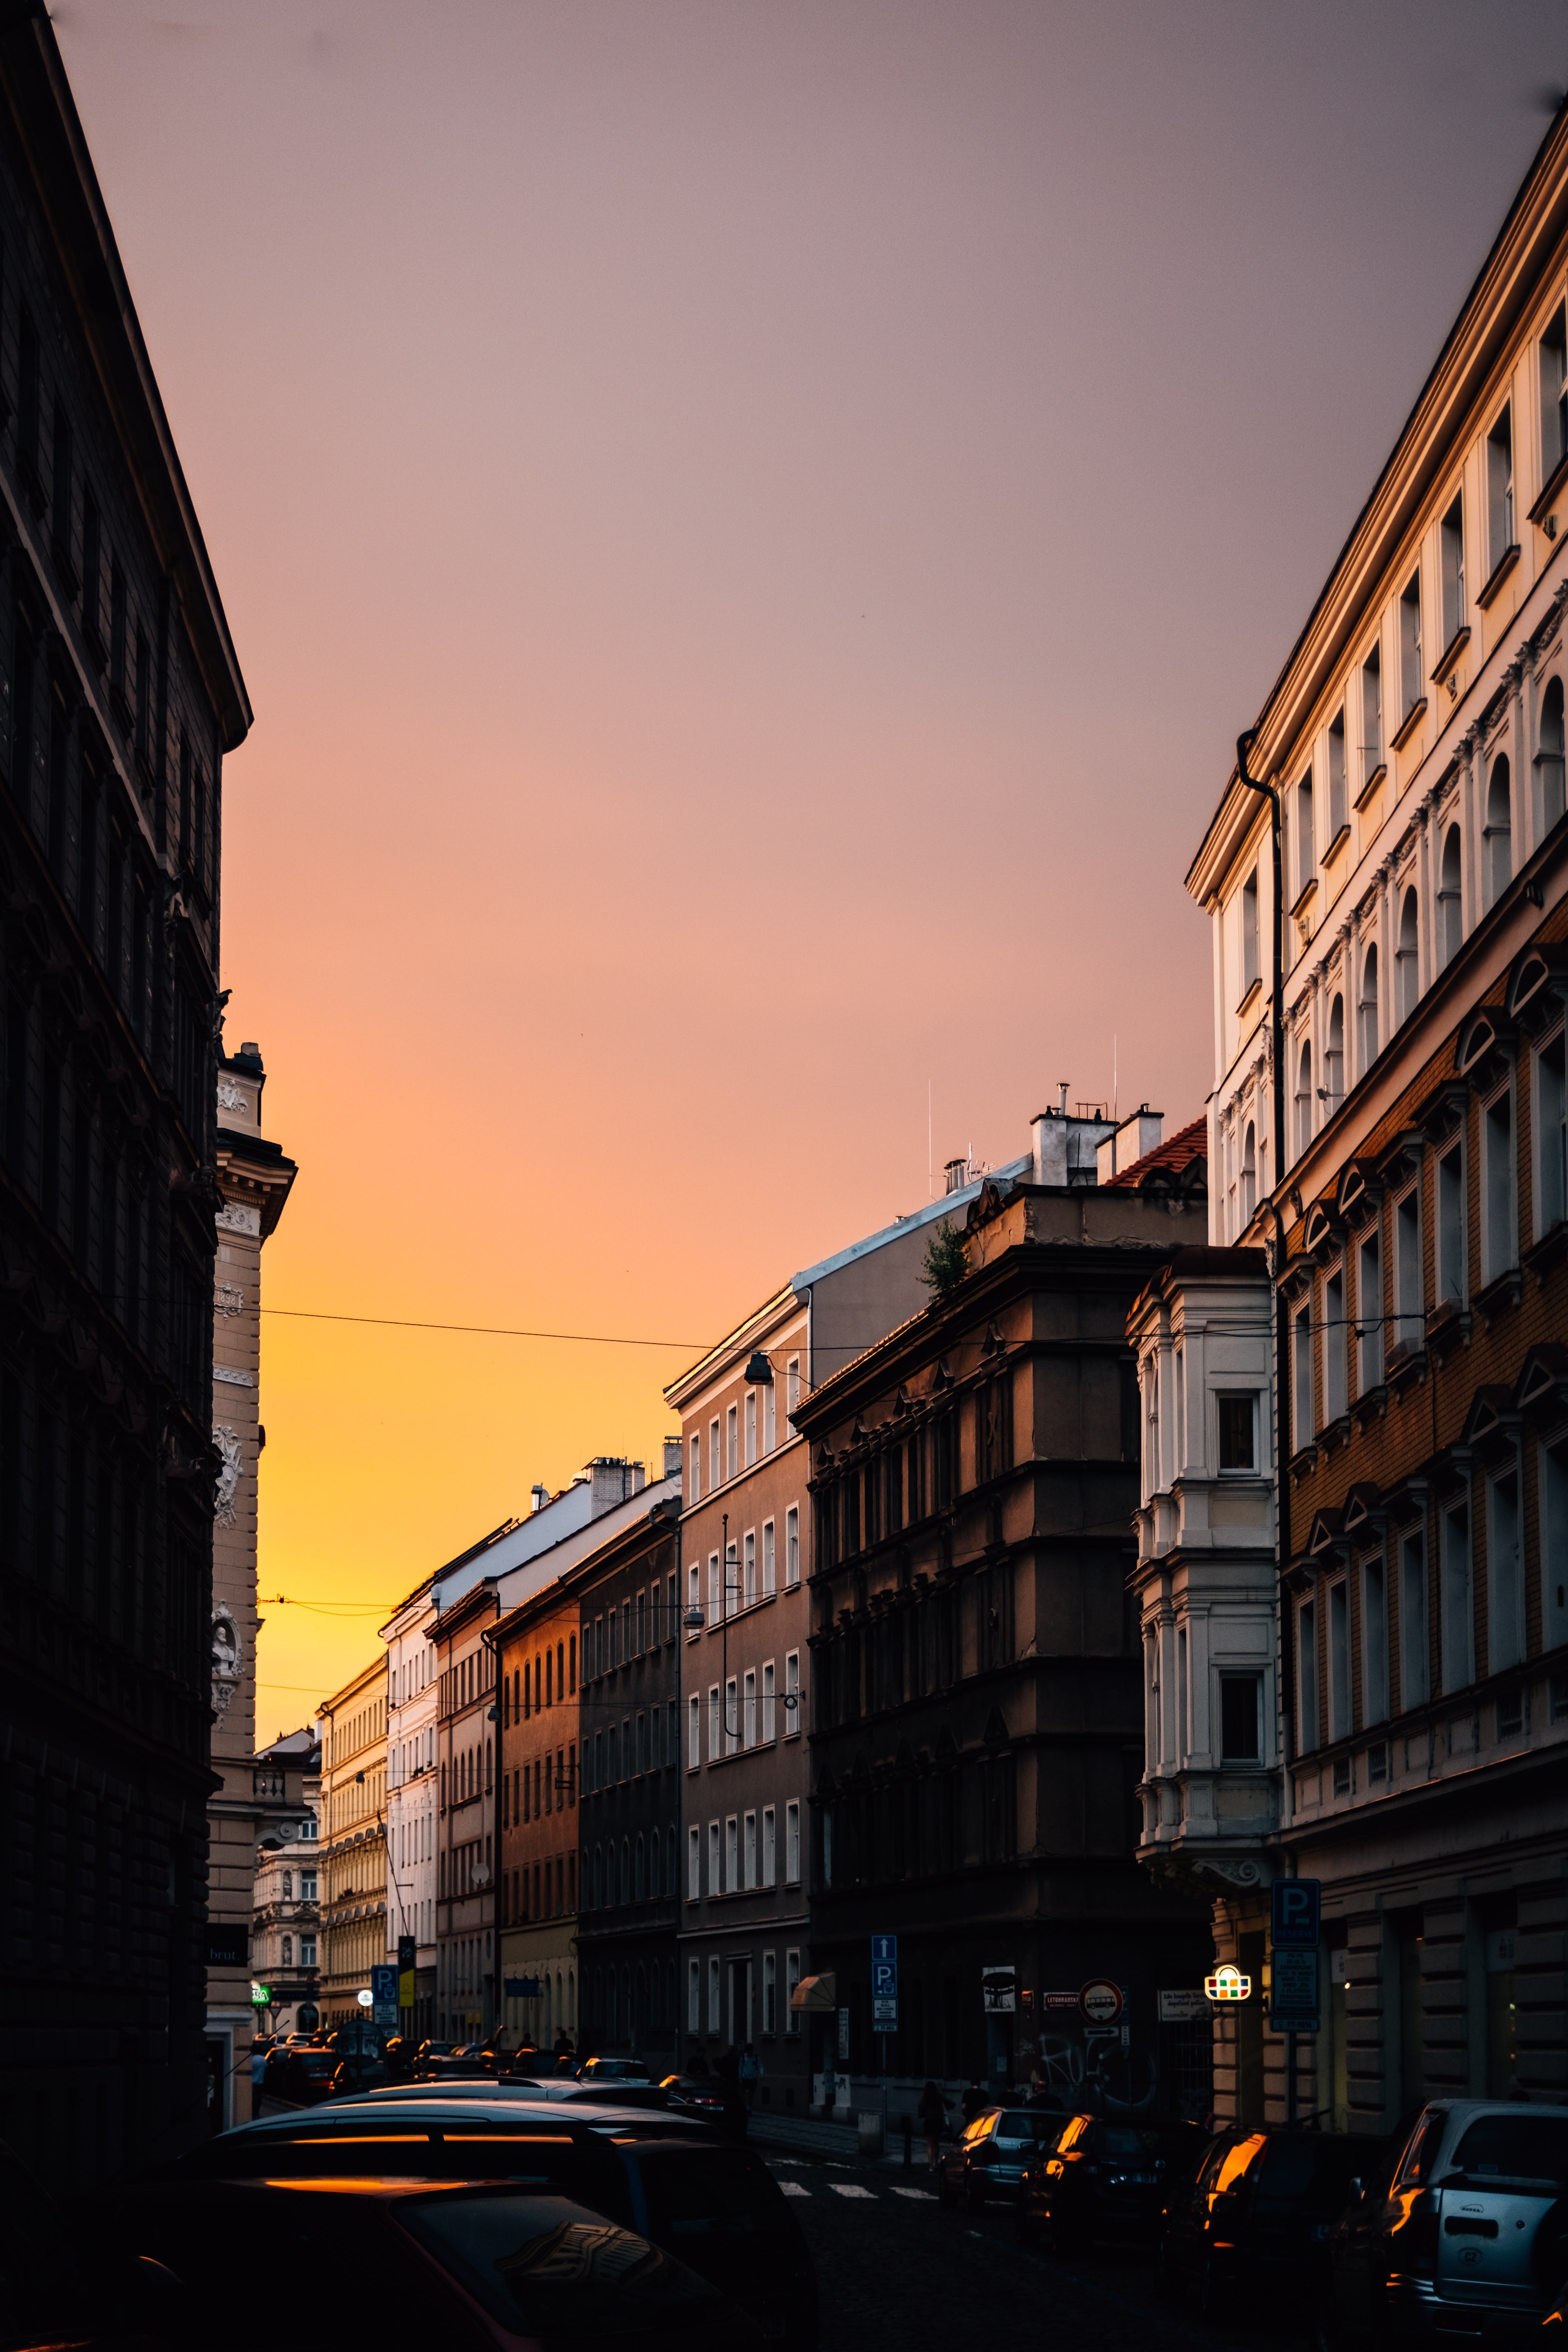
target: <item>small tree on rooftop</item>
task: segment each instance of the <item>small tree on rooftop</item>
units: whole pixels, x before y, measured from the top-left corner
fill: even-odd
[[[963,1237],[944,1218],[928,1238],[921,1279],[931,1291],[933,1304],[942,1303],[956,1288],[967,1273],[966,1247]]]

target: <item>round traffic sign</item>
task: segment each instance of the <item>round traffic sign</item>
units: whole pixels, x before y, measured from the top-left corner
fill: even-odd
[[[1121,1989],[1112,1980],[1105,1979],[1091,1979],[1081,1987],[1079,1999],[1080,2009],[1087,2021],[1097,2026],[1113,2025],[1121,2019],[1123,2007]]]

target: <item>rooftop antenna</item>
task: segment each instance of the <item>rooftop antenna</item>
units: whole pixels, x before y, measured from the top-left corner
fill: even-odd
[[[1118,1064],[1119,1044],[1117,1034],[1113,1032],[1113,1080],[1112,1101],[1112,1125],[1118,1124]]]
[[[928,1076],[928,1201],[933,1196],[932,1115],[932,1097],[931,1081]]]

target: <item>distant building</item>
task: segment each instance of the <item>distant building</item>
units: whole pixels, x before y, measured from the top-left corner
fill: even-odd
[[[491,1637],[499,1675],[501,1772],[496,1810],[500,1882],[497,1899],[501,1978],[499,2016],[508,2027],[515,2018],[523,2039],[548,2049],[561,2033],[576,2044],[579,2030],[580,1990],[577,1964],[580,1754],[579,1620],[576,1595],[554,1580],[531,1600],[500,1616]]]
[[[321,1800],[320,1737],[312,1728],[281,1738],[258,1755],[255,1765],[258,1791],[269,1807],[258,1850],[252,1921],[251,1969],[258,1989],[271,1998],[257,2010],[257,2031],[275,2034],[313,2031],[321,2021],[321,1930],[320,1808]],[[239,2113],[249,2112],[242,2099]]]
[[[387,1962],[396,1964],[408,1941],[414,1943],[412,2003],[402,2001],[404,1969],[400,1975],[400,2031],[423,2041],[435,2032],[437,1963],[438,1662],[435,1641],[436,1608],[433,1579],[427,1579],[401,1605],[381,1633],[387,1644],[388,1731],[387,1834],[388,1848]]]
[[[1561,2098],[1568,2083],[1563,1949],[1568,1926],[1568,876],[1563,712],[1568,683],[1568,110],[1560,110],[1249,736],[1187,877],[1215,930],[1214,1241],[1268,1248],[1270,1291],[1226,1301],[1251,1331],[1265,1303],[1278,1321],[1267,1397],[1256,1358],[1220,1375],[1284,1421],[1274,1474],[1278,1561],[1262,1556],[1258,1505],[1244,1477],[1228,1502],[1232,1631],[1272,1620],[1270,1790],[1248,1793],[1258,1832],[1248,1856],[1239,1834],[1243,1775],[1214,1770],[1213,1740],[1190,1760],[1202,1808],[1183,1821],[1167,1738],[1144,1802],[1158,1798],[1158,1867],[1220,1864],[1215,1940],[1256,1988],[1221,2027],[1221,2107],[1247,2122],[1309,2114],[1342,2129],[1383,2135],[1431,2095]],[[1313,2016],[1289,2063],[1268,1936],[1271,1879],[1317,1878],[1324,1905]],[[1273,892],[1269,810],[1250,778],[1277,791],[1284,817],[1282,891]],[[1226,1465],[1208,1452],[1200,1486],[1222,1504]],[[1145,1309],[1152,1327],[1185,1311],[1175,1291]],[[1282,987],[1271,976],[1275,916],[1283,929]],[[1208,1790],[1227,1805],[1221,1854]],[[1209,1402],[1203,1445],[1225,1444]]]
[[[1127,1313],[1139,1288],[1207,1223],[1202,1122],[1159,1148],[1157,1117],[1140,1114],[1142,1158],[1110,1136],[1075,1166],[1068,1119],[1052,1113],[1036,1123],[1036,1149],[1020,1168],[986,1181],[951,1229],[963,1261],[882,1341],[821,1380],[792,1416],[811,1453],[810,1731],[813,1967],[842,2020],[813,2017],[816,2075],[892,2076],[912,2095],[924,2078],[983,2077],[994,2090],[1039,2079],[1065,2098],[1098,2066],[1109,2096],[1146,2098],[1171,2057],[1166,2102],[1206,2107],[1208,2082],[1183,2082],[1190,2053],[1163,2048],[1158,1992],[1199,1981],[1210,1950],[1205,1906],[1152,1888],[1136,1865],[1131,1816],[1142,1751],[1138,1649],[1126,1608],[1141,1435]],[[1087,2041],[1076,1993],[1093,1978],[1122,1990],[1131,2043]],[[897,1990],[879,2011],[870,1963],[875,1936],[897,1937]]]
[[[257,1843],[269,1811],[254,1757],[257,1635],[258,1476],[264,1432],[259,1418],[261,1250],[280,1217],[297,1172],[295,1164],[260,1133],[265,1074],[258,1047],[247,1043],[219,1063],[216,1085],[217,1255],[214,1281],[213,1441],[218,1458],[213,1550],[211,1756],[219,1785],[208,1801],[207,1925],[207,2020],[209,2124],[218,2129],[248,2111],[245,2098],[236,2109],[235,2085],[248,2087],[248,2055],[253,2027],[251,1912]]]
[[[337,2024],[360,2016],[359,1995],[372,1991],[372,1969],[386,1961],[387,1863],[385,1829],[387,1691],[386,1658],[384,1651],[321,1706],[321,1896],[324,1943],[321,1961],[320,1996],[323,2022]]]
[[[9,1613],[0,1675],[9,1858],[0,1914],[0,2134],[56,2183],[82,2187],[166,2157],[201,2135],[208,2108],[205,1872],[212,1684],[212,1296],[221,760],[247,736],[251,712],[217,590],[47,9],[12,9],[0,41],[0,1571]]]

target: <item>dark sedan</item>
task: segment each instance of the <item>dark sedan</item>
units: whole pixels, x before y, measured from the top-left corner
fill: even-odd
[[[265,2060],[261,2087],[264,2098],[271,2098],[293,2106],[310,2106],[333,2096],[333,2078],[341,2063],[335,2052],[328,2048],[310,2045],[296,2047],[275,2045]]]
[[[1062,2130],[1063,2117],[1056,2112],[1022,2107],[988,2109],[966,2126],[955,2146],[942,2156],[938,2179],[939,2199],[943,2204],[961,2203],[974,2211],[992,2200],[1016,2200],[1026,2165],[1043,2143],[1053,2143]]]
[[[726,2111],[722,2086],[710,2077],[696,2078],[672,2074],[664,2079],[659,2086],[670,2112],[689,2116],[722,2127]]]
[[[156,2310],[141,2314],[152,2340],[184,2352],[211,2344],[212,2313],[221,2309],[224,2352],[268,2352],[299,2336],[301,2312],[334,2352],[377,2352],[404,2342],[442,2346],[444,2352],[515,2352],[568,2342],[626,2341],[645,2352],[764,2352],[757,2326],[705,2278],[631,2231],[574,2200],[488,2184],[447,2185],[369,2179],[351,2182],[169,2181],[121,2193],[106,2228],[155,2283]],[[236,2293],[235,2248],[265,2247]]]
[[[1173,2192],[1191,2179],[1208,2142],[1197,2125],[1138,2125],[1103,2120],[1083,2114],[1070,2117],[1054,2145],[1046,2139],[1026,2166],[1018,2196],[1017,2226],[1020,2238],[1043,2241],[1054,2250],[1086,2249],[1099,2243],[1153,2246],[1159,2239],[1163,2209]]]
[[[1385,2144],[1377,2138],[1284,2128],[1225,2131],[1210,2144],[1193,2180],[1167,2201],[1160,2245],[1160,2276],[1166,2292],[1192,2294],[1205,2315],[1218,2317],[1246,2300],[1267,2294],[1277,2307],[1308,2314],[1317,2303],[1326,2233],[1350,2200],[1352,2181],[1377,2164]]]

